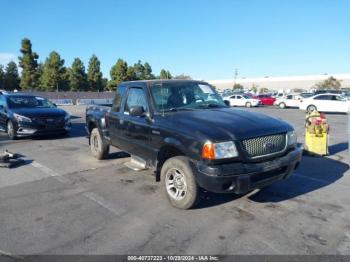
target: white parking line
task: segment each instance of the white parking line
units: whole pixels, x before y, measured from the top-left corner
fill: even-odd
[[[44,173],[54,178],[60,182],[64,184],[69,184],[71,181],[68,179],[62,176],[51,169],[35,161],[34,161],[30,164],[34,167],[39,169]]]
[[[83,195],[87,198],[93,201],[107,209],[111,212],[118,216],[120,216],[126,211],[124,210],[117,210],[114,208],[113,208],[111,204],[106,201],[105,200],[104,198],[97,194],[92,192],[85,192]]]
[[[83,196],[103,207],[108,210],[114,214],[118,216],[121,216],[125,211],[124,209],[116,210],[111,203],[107,202],[102,196],[95,194],[97,193],[87,191],[87,192],[83,193]],[[72,184],[72,181],[65,177],[57,173],[51,169],[37,162],[33,161],[31,164],[33,167],[37,168],[46,174],[52,177],[58,181],[64,184]],[[84,187],[76,186],[77,190],[78,188],[80,192],[83,192],[87,190]]]

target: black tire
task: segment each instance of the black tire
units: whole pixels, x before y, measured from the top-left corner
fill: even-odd
[[[279,104],[279,108],[284,109],[286,108],[286,104],[283,102]]]
[[[307,112],[310,113],[314,112],[312,111],[317,111],[317,110],[316,106],[312,105],[309,105],[307,108]]]
[[[170,203],[175,207],[182,209],[189,209],[195,206],[199,202],[200,198],[200,189],[196,182],[194,173],[192,168],[190,162],[187,157],[181,156],[177,156],[171,158],[166,161],[162,167],[161,172],[161,176],[162,186],[163,190],[167,197]],[[180,195],[180,199],[176,199],[176,194],[177,190],[175,184],[180,184],[175,182],[173,188],[170,188],[171,175],[174,181],[178,181],[177,178],[174,178],[174,174],[177,175],[181,174],[181,176],[184,181],[184,185],[182,188],[185,193]],[[169,186],[169,189],[166,187]],[[181,187],[181,180],[180,185]]]
[[[248,102],[244,105],[248,108],[249,108],[253,105],[249,102]]]
[[[12,121],[10,119],[7,123],[7,133],[10,140],[15,140],[17,137],[17,131],[14,126]]]
[[[104,140],[101,135],[98,129],[99,128],[95,128],[91,131],[90,138],[90,147],[91,151],[95,158],[96,158],[99,160],[101,160],[107,158],[109,154],[109,145]]]

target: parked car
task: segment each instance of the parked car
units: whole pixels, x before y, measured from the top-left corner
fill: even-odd
[[[331,94],[329,93],[336,94],[341,94],[344,92],[341,90],[327,89],[324,89],[320,90],[316,90],[314,93],[314,95],[323,94],[327,94],[325,93]]]
[[[347,98],[342,95],[330,93],[324,93],[326,94],[321,94],[317,95],[304,99],[302,99],[300,105],[299,109],[305,110],[310,113],[311,112],[315,110],[322,112],[344,112],[342,113],[348,112],[349,106],[350,106],[350,102]]]
[[[300,95],[302,98],[306,98],[316,95],[313,93],[307,92],[304,92],[300,93]]]
[[[43,97],[35,96],[31,94],[19,93],[4,93],[0,93],[0,130],[6,132],[10,139],[16,139],[17,137],[41,135],[52,134],[66,134],[69,130],[71,126],[70,115],[63,110],[58,108],[52,103]]]
[[[273,105],[276,99],[273,97],[269,95],[263,94],[261,95],[256,96],[253,98],[260,100],[260,101],[262,105]]]
[[[276,92],[271,94],[270,95],[276,99],[280,98],[285,97],[285,94],[284,93]]]
[[[131,154],[131,161],[126,165],[135,170],[149,168],[153,169],[162,183],[162,188],[171,204],[178,208],[187,209],[195,205],[200,199],[200,188],[213,192],[242,194],[268,185],[275,181],[288,178],[301,160],[301,151],[297,144],[296,135],[292,126],[283,121],[259,113],[233,109],[226,105],[207,82],[184,80],[155,80],[153,81],[143,81],[123,82],[117,88],[112,108],[94,106],[88,107],[86,113],[86,124],[91,152],[98,159],[105,159],[108,155],[110,146],[114,146]],[[211,96],[211,101],[205,98]]]
[[[226,97],[224,97],[224,100],[226,104],[233,107],[234,106],[240,106],[251,107],[255,107],[259,105],[260,104],[260,100],[252,98],[250,96],[243,94],[239,94],[237,95],[233,95]]]
[[[274,102],[274,106],[275,105],[283,109],[285,108],[294,107],[299,108],[301,98],[300,94],[290,94],[278,99]]]

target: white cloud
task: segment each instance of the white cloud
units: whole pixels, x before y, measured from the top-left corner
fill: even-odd
[[[0,65],[6,66],[10,61],[13,61],[17,63],[18,65],[18,60],[17,55],[9,53],[0,53]]]

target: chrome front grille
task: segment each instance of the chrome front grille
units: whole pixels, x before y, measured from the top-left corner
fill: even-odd
[[[265,136],[254,138],[243,140],[242,143],[243,149],[246,153],[249,159],[250,158],[257,158],[265,156],[273,155],[284,151],[286,148],[286,134],[277,134],[275,135]]]

